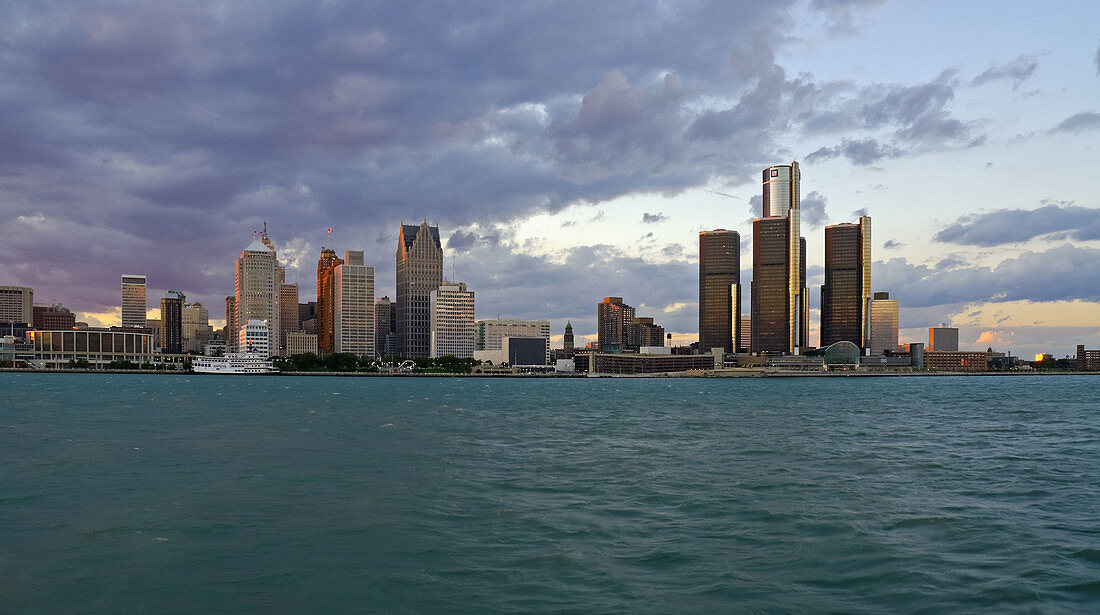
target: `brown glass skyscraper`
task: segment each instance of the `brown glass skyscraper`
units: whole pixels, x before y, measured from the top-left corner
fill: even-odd
[[[787,165],[772,166],[763,171],[763,217],[753,221],[753,278],[751,286],[751,352],[796,353],[800,347],[807,345],[808,313],[805,284],[805,241],[800,235],[800,173],[797,161]]]
[[[740,283],[739,232],[722,229],[701,231],[699,235],[699,346],[701,351],[708,352],[712,348],[721,347],[730,353],[737,352],[741,344],[739,326],[741,290]]]
[[[318,338],[318,353],[323,354],[330,354],[334,352],[335,343],[334,330],[334,310],[335,296],[334,289],[335,285],[334,274],[336,267],[345,263],[336,254],[334,250],[326,247],[322,249],[317,268],[317,300],[316,311],[317,317],[316,330]]]
[[[871,270],[871,247],[870,216],[862,216],[857,224],[838,224],[825,227],[825,284],[821,286],[821,320],[820,343],[822,347],[841,341],[848,341],[862,348],[870,346],[866,338],[868,302],[871,298],[870,274]]]
[[[443,284],[443,255],[438,226],[429,226],[425,221],[420,225],[400,225],[399,238],[396,254],[396,337],[398,354],[410,358],[425,358],[430,356],[430,293]]]

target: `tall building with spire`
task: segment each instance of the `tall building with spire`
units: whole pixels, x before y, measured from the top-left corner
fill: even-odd
[[[317,267],[317,280],[316,331],[318,338],[318,352],[323,355],[335,352],[335,334],[334,325],[335,303],[335,269],[344,263],[330,247],[324,247],[321,252]]]
[[[571,322],[567,321],[563,337],[563,354],[562,358],[572,358],[574,354],[574,334]]]
[[[753,220],[753,279],[751,285],[751,352],[756,353],[766,352],[796,354],[802,346],[808,346],[808,307],[805,277],[805,240],[800,235],[800,171],[797,161],[787,165],[772,166],[763,171],[763,217]]]
[[[145,275],[123,274],[121,278],[121,326],[126,327],[145,327],[147,307],[146,302],[147,279]]]
[[[723,229],[701,231],[699,235],[699,346],[701,351],[709,352],[711,348],[721,347],[728,353],[737,352],[740,345],[739,325],[741,296],[739,251],[740,247],[740,233]]]
[[[429,226],[425,220],[420,226],[400,224],[396,260],[396,337],[398,354],[410,358],[428,358],[431,351],[431,293],[443,284],[443,255],[438,226]]]
[[[278,301],[277,256],[273,248],[265,244],[256,233],[252,242],[242,250],[236,262],[236,290],[235,297],[237,330],[232,333],[238,339],[237,348],[239,352],[244,350],[241,340],[247,338],[246,328],[252,323],[248,321],[266,321],[266,352],[277,352],[277,342],[273,345],[270,340],[280,340]]]
[[[825,231],[825,284],[821,286],[821,317],[820,346],[824,347],[839,341],[848,341],[861,348],[869,348],[867,316],[871,299],[871,220],[869,216],[862,216],[857,224],[848,223],[826,226]]]

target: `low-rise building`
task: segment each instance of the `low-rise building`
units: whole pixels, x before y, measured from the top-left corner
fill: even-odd
[[[628,353],[592,353],[588,355],[590,373],[605,374],[636,374],[680,372],[694,370],[712,370],[715,366],[715,356],[711,354],[685,355],[642,353],[626,352]]]
[[[115,330],[95,329],[71,330],[40,330],[27,332],[27,343],[31,348],[33,359],[26,361],[32,366],[52,369],[67,367],[70,360],[86,360],[94,368],[104,368],[114,361],[129,361],[138,365],[154,361],[155,344],[152,334]]]
[[[299,332],[288,332],[286,335],[286,343],[287,355],[290,356],[311,353],[318,354],[318,336],[314,333]]]
[[[990,358],[989,353],[978,351],[944,351],[928,350],[924,353],[925,359],[925,369],[936,371],[988,371]]]

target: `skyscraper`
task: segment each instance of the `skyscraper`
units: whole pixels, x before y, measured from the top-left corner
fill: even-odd
[[[871,297],[870,273],[871,269],[871,233],[869,216],[861,216],[858,224],[838,224],[825,227],[825,284],[821,286],[821,317],[820,346],[824,347],[839,341],[849,341],[861,348],[869,347],[865,336],[867,325],[866,317]]]
[[[730,353],[737,352],[740,345],[738,321],[740,312],[740,263],[739,254],[740,240],[739,233],[722,229],[701,231],[699,235],[699,347],[704,352],[720,346]]]
[[[604,352],[626,349],[628,344],[628,325],[634,321],[635,315],[635,308],[624,303],[622,297],[605,297],[602,302],[598,304],[597,315],[597,344],[600,351]]]
[[[225,334],[226,352],[238,352],[239,350],[237,345],[239,325],[238,324],[238,313],[236,296],[226,296],[226,317]]]
[[[396,336],[393,329],[393,305],[387,295],[375,300],[375,351],[377,356],[384,357],[396,354]]]
[[[431,351],[430,335],[431,329],[431,293],[443,284],[443,255],[438,226],[429,226],[425,220],[420,226],[400,224],[396,260],[396,329],[398,354],[410,358],[427,358]]]
[[[280,338],[278,346],[281,354],[285,354],[286,348],[286,337],[288,333],[300,331],[298,320],[299,308],[299,289],[296,283],[292,284],[280,283],[278,294],[278,306],[280,326]]]
[[[167,292],[165,297],[161,299],[161,325],[160,346],[162,352],[168,354],[181,354],[183,350],[183,326],[182,314],[185,297],[183,293],[176,288]]]
[[[236,262],[236,309],[237,315],[235,325],[239,328],[234,333],[238,342],[237,349],[242,352],[246,351],[245,341],[253,341],[256,337],[244,330],[250,326],[255,332],[260,330],[255,321],[265,321],[263,349],[267,353],[277,353],[277,345],[275,341],[280,339],[279,326],[277,271],[277,257],[273,249],[255,237],[253,241],[242,250]]]
[[[335,268],[344,263],[331,248],[326,247],[322,249],[317,268],[316,332],[318,337],[318,345],[319,353],[323,355],[333,353],[335,347],[334,324],[335,296]]]
[[[899,301],[895,299],[889,299],[889,292],[875,292],[872,299],[869,303],[869,324],[870,328],[869,341],[870,355],[883,355],[886,350],[898,350]]]
[[[17,323],[32,324],[34,315],[33,304],[33,291],[30,287],[0,286],[0,322],[7,323]]]
[[[146,276],[142,275],[125,274],[121,275],[121,326],[126,327],[146,327],[146,300]]]
[[[429,320],[430,336],[430,356],[434,358],[451,355],[460,358],[472,358],[475,347],[474,306],[474,292],[467,290],[466,284],[445,282],[429,294],[430,316]]]
[[[798,353],[800,347],[807,345],[808,313],[805,284],[805,241],[800,235],[800,173],[797,161],[788,165],[777,165],[763,170],[763,216],[753,221],[753,276],[751,292],[751,308],[752,352]]]
[[[374,268],[365,265],[363,251],[347,250],[342,264],[335,267],[333,275],[333,314],[334,352],[347,353],[373,358],[375,353],[374,323]]]
[[[209,312],[200,302],[188,303],[184,302],[182,309],[182,329],[183,351],[202,351],[206,344],[212,339],[213,331],[209,323]]]
[[[563,349],[562,358],[572,358],[574,354],[574,332],[570,322],[567,321],[563,338]]]
[[[946,351],[957,352],[959,349],[959,328],[949,327],[944,323],[937,327],[930,327],[928,330],[929,334],[927,351]]]

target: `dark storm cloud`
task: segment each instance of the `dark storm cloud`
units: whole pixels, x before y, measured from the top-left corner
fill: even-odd
[[[1100,301],[1100,249],[1064,245],[1042,252],[1026,252],[1016,257],[1004,260],[994,267],[964,266],[949,261],[944,268],[909,264],[905,259],[895,258],[874,264],[873,272],[874,286],[891,292],[891,296],[900,299],[903,306],[921,307],[972,302],[1025,300],[1038,301],[1075,300]]]
[[[1034,210],[999,210],[964,216],[940,230],[934,237],[934,241],[987,247],[1027,241],[1036,237],[1057,233],[1057,239],[1065,238],[1081,241],[1100,239],[1100,210],[1070,205],[1051,204]]]
[[[890,239],[883,243],[883,249],[894,249],[903,247],[907,244],[894,240]]]
[[[1021,84],[1032,76],[1038,67],[1038,62],[1035,55],[1020,55],[1016,59],[1004,64],[990,67],[972,80],[972,85],[980,85],[999,80],[1010,80],[1013,84],[1013,89],[1017,89]]]
[[[1100,113],[1088,111],[1075,114],[1065,119],[1052,129],[1051,132],[1069,132],[1081,130],[1090,130],[1100,128]]]
[[[233,290],[232,260],[265,220],[281,255],[296,263],[304,297],[312,290],[309,263],[331,225],[335,249],[363,248],[378,270],[379,296],[390,279],[397,224],[427,219],[447,229],[480,229],[450,236],[454,251],[477,251],[502,242],[482,228],[579,203],[593,204],[636,192],[672,194],[712,181],[733,185],[756,181],[757,170],[774,162],[799,130],[863,141],[862,130],[895,132],[884,148],[900,156],[926,148],[959,146],[975,136],[967,123],[949,115],[950,83],[866,86],[789,76],[776,63],[774,46],[791,44],[776,32],[791,24],[793,2],[697,2],[668,9],[664,2],[466,3],[420,7],[406,3],[273,2],[257,7],[230,3],[27,3],[5,6],[0,28],[0,223],[19,236],[0,243],[4,282],[28,284],[85,312],[117,306],[117,277],[123,270],[149,273],[153,289],[178,288],[212,306]],[[834,24],[850,23],[850,5],[864,11],[869,1],[816,1],[812,8]],[[876,157],[850,151],[861,162]]]

